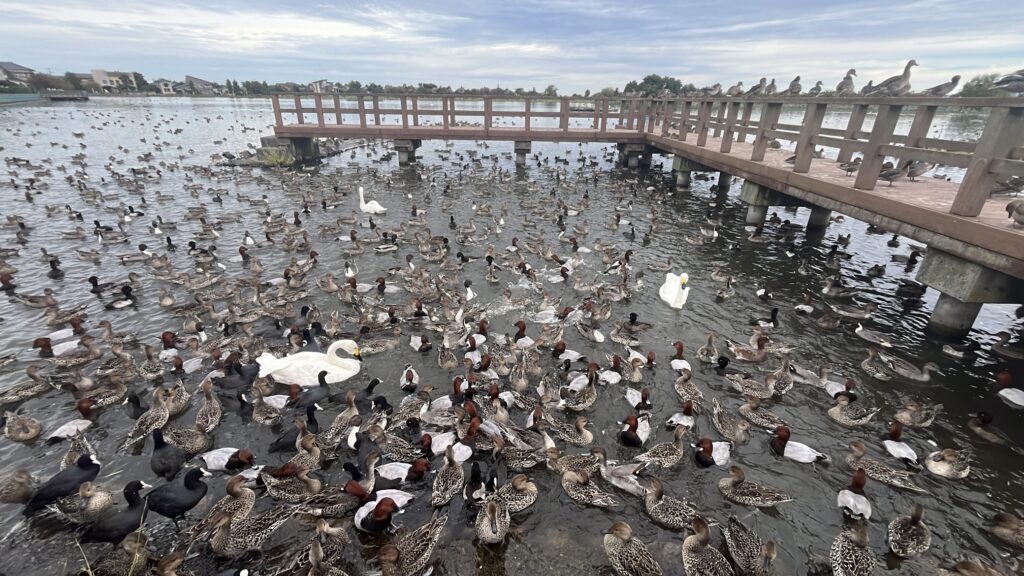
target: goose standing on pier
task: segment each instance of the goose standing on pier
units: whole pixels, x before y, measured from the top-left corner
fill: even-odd
[[[791,82],[787,90],[783,95],[789,95],[796,96],[800,95],[802,90],[802,86],[800,82],[800,77],[798,74]]]
[[[849,69],[841,82],[836,86],[835,93],[836,96],[849,96],[855,94],[855,88],[853,80],[853,77],[857,75],[855,69]]]
[[[998,79],[993,85],[996,88],[1019,95],[1024,94],[1024,69],[1020,69],[1010,74],[1008,74]]]
[[[762,77],[757,84],[752,87],[744,94],[748,97],[753,97],[762,95],[767,85],[767,81],[765,77]]]
[[[821,81],[817,81],[814,87],[813,87],[808,91],[807,95],[813,97],[819,96],[822,90],[822,86],[823,82]]]
[[[727,90],[726,95],[732,97],[739,96],[743,94],[743,82],[741,81],[735,85],[731,87]]]
[[[770,82],[765,88],[763,94],[765,96],[770,96],[775,95],[777,91],[777,88],[774,77]]]
[[[919,65],[915,60],[911,59],[906,65],[902,74],[888,78],[875,86],[873,90],[868,94],[873,96],[878,95],[901,96],[910,92],[911,88],[910,82],[911,68]]]
[[[961,77],[960,75],[954,75],[951,80],[951,81],[937,85],[922,92],[922,95],[935,96],[945,96],[951,93],[959,84]]]

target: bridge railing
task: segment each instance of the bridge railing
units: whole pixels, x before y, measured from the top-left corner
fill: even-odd
[[[807,173],[817,147],[837,149],[837,161],[849,163],[857,153],[863,158],[854,185],[857,189],[872,190],[876,187],[882,165],[887,157],[896,158],[901,166],[912,160],[966,169],[950,212],[954,214],[973,217],[979,214],[999,178],[1024,175],[1024,98],[899,97],[895,98],[784,97],[762,98],[678,98],[671,104],[672,112],[668,117],[668,136],[684,142],[693,137],[698,148],[707,146],[709,137],[717,139],[720,152],[731,153],[734,144],[752,136],[751,161],[764,161],[766,151],[773,140],[784,140],[797,144],[793,172]],[[942,109],[959,111],[965,108],[978,108],[988,113],[978,141],[956,140],[928,137],[936,113]],[[845,116],[845,128],[822,127],[827,113],[836,111]],[[781,122],[784,106],[791,117],[803,113],[800,123]],[[874,117],[870,127],[864,128],[869,115]],[[900,124],[906,126],[905,133],[896,133]]]
[[[639,98],[597,98],[526,96],[480,96],[404,94],[282,94],[272,95],[276,126],[297,125],[311,125],[323,128],[334,126],[367,129],[376,127],[413,128],[428,126],[445,128],[474,127],[487,131],[507,129],[557,131],[588,130],[604,133],[611,131],[654,132],[655,125],[667,127],[674,100],[654,100]]]

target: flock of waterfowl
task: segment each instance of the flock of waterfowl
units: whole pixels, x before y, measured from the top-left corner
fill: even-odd
[[[864,96],[905,96],[913,94],[910,81],[912,68],[919,65],[916,60],[912,59],[907,62],[902,73],[885,79],[876,84],[872,80],[857,90],[854,79],[857,75],[856,69],[849,69],[830,95],[841,97]],[[823,81],[816,81],[813,87],[804,92],[801,76],[797,75],[785,89],[779,90],[773,77],[770,82],[764,76],[749,89],[745,89],[742,80],[725,89],[718,83],[701,89],[701,93],[706,96],[754,97],[763,96],[806,96],[815,97],[823,95]],[[993,84],[994,88],[1019,95],[1024,94],[1024,68],[1002,76]],[[916,93],[922,96],[947,96],[957,89],[961,79],[961,75],[953,75],[950,80]]]
[[[953,556],[932,546],[929,520],[950,513],[946,486],[972,475],[972,446],[932,433],[937,422],[956,428],[1015,470],[1024,451],[994,424],[993,409],[962,419],[930,401],[929,387],[912,388],[911,398],[892,406],[895,386],[929,382],[941,367],[909,361],[896,336],[867,327],[878,307],[855,300],[887,266],[860,275],[849,268],[851,235],[842,235],[822,254],[802,243],[802,227],[773,215],[765,227],[742,232],[722,190],[699,223],[665,218],[679,194],[653,173],[646,182],[607,168],[614,152],[535,154],[536,171],[512,173],[509,155],[490,153],[486,143],[443,149],[404,170],[378,144],[351,153],[351,163],[294,172],[216,166],[169,142],[184,120],[147,113],[132,123],[149,129],[141,155],[122,146],[107,158],[93,158],[77,132],[67,160],[26,160],[8,147],[0,279],[7,300],[2,403],[8,475],[0,483],[0,500],[24,515],[9,520],[29,546],[98,575],[228,573],[412,576],[456,561],[434,552],[465,539],[481,550],[501,551],[544,515],[577,546],[602,554],[616,575],[772,575],[778,555],[810,562],[807,572],[848,576],[880,572],[885,552],[942,574],[1002,574],[1024,547],[1024,526],[1012,510],[1000,510],[982,536],[1007,557]],[[758,532],[756,509],[787,519],[788,509],[815,495],[788,479],[837,471],[850,485],[833,484],[836,509],[820,512],[833,539],[829,549],[805,550],[801,541]],[[799,365],[786,323],[815,341],[847,325],[846,346],[867,349],[860,369],[835,380],[828,364],[815,369]],[[785,303],[764,285],[750,286],[738,262],[740,251],[800,260],[791,282],[814,287],[801,303]],[[1024,355],[1008,332],[986,350],[976,343],[946,345],[950,364],[981,353],[997,360],[989,402],[1024,408],[1009,368]],[[713,293],[719,310],[762,309],[743,335],[733,320],[718,316],[690,357],[683,337],[665,337],[708,319]],[[708,275],[679,267],[686,255],[725,245],[728,259]],[[925,287],[905,279],[888,298],[909,310],[921,305]],[[53,116],[85,115],[96,131],[130,132],[118,116],[57,110]],[[5,112],[5,141],[46,136]],[[31,540],[43,518],[71,540]],[[685,244],[657,246],[666,226],[686,229]],[[892,257],[898,268],[914,266],[920,247]],[[902,514],[871,514],[877,502],[901,502]],[[811,448],[814,418],[831,440]],[[869,527],[884,526],[885,542],[869,541]],[[703,486],[717,486],[717,498],[701,496]]]

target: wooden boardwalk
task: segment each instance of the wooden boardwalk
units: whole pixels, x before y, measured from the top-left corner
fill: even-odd
[[[700,98],[652,99],[463,97],[455,95],[316,95],[278,95],[274,96],[275,134],[283,138],[378,138],[396,140],[469,140],[609,142],[644,146],[640,150],[677,155],[700,169],[724,172],[791,197],[861,219],[959,257],[1019,279],[1024,279],[1024,229],[1013,228],[1004,208],[1010,199],[989,193],[1008,178],[1024,176],[1024,99],[998,98]],[[978,108],[988,112],[985,127],[977,143],[927,137],[938,109]],[[877,177],[887,157],[903,164],[909,161],[926,162],[965,170],[960,184],[927,175],[914,182],[900,180],[891,186]],[[814,158],[814,150],[830,147],[842,162],[859,155],[864,163],[854,176],[846,176],[835,160]],[[829,109],[845,114],[845,128],[826,128],[821,125]],[[793,152],[771,148],[772,141],[794,142],[798,153],[794,165],[784,162]],[[781,123],[784,106],[792,114],[803,110],[800,124]],[[901,117],[911,120],[905,133],[896,133]],[[867,130],[864,122],[873,115],[873,121]]]

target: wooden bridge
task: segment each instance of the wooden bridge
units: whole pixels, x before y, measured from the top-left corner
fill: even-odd
[[[532,141],[610,142],[619,145],[621,163],[633,167],[650,162],[651,153],[673,154],[679,185],[688,186],[691,171],[719,171],[719,190],[727,190],[734,176],[745,179],[741,198],[748,203],[747,223],[759,224],[772,204],[812,206],[808,227],[826,226],[832,209],[927,244],[930,249],[917,277],[942,293],[930,326],[940,334],[955,336],[967,333],[983,302],[1024,302],[1024,229],[1013,228],[1005,210],[1009,197],[991,194],[1012,178],[1024,178],[1024,99],[924,97],[858,98],[771,97],[767,98],[687,97],[664,99],[505,97],[446,95],[277,95],[273,98],[276,136],[296,143],[296,150],[309,150],[316,138],[379,138],[393,140],[402,164],[413,160],[420,141],[428,139],[514,141],[518,164],[524,163]],[[911,161],[938,165],[941,173],[963,174],[959,182],[925,176],[916,181],[879,182],[879,173],[888,157],[902,166]],[[932,122],[939,112],[982,122],[978,141],[946,139],[931,134]],[[848,177],[836,163],[862,157],[861,168]],[[795,144],[795,161],[785,162],[794,152],[773,147],[780,141]],[[820,149],[830,149],[832,158],[818,158]]]

